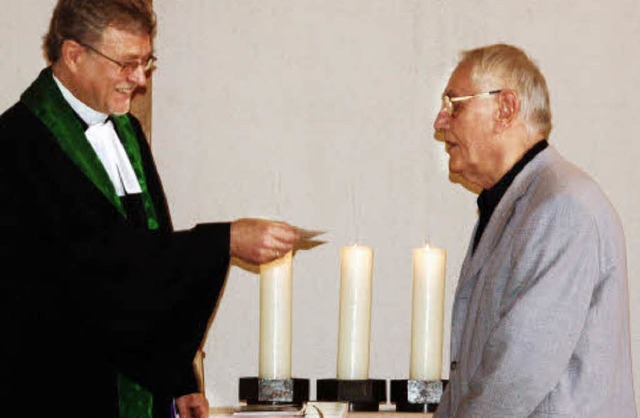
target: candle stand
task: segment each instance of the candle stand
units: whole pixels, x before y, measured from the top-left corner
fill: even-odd
[[[241,377],[239,381],[239,400],[246,402],[247,405],[262,404],[293,404],[301,406],[309,400],[309,380],[297,378],[283,379],[264,379],[257,377]]]
[[[317,401],[344,402],[348,402],[350,411],[379,411],[379,404],[387,402],[386,381],[383,379],[364,379],[352,380],[330,379],[319,379],[316,384]]]
[[[434,412],[439,404],[440,399],[448,380],[391,380],[391,403],[395,403],[397,412]]]

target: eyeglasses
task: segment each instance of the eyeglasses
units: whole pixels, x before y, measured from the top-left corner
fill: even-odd
[[[446,111],[449,116],[453,116],[454,112],[454,103],[466,101],[474,98],[483,97],[488,97],[495,94],[502,92],[502,89],[494,90],[471,95],[454,97],[446,95],[442,96],[441,112],[442,110]]]
[[[97,49],[87,44],[81,42],[75,41],[79,44],[95,53],[113,63],[119,66],[121,73],[127,74],[131,74],[136,71],[141,66],[146,75],[153,69],[155,68],[155,63],[157,62],[157,58],[152,55],[145,61],[135,61],[121,62],[117,60],[106,55]]]

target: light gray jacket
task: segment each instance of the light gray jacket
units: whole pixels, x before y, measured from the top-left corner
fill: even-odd
[[[630,344],[628,292],[625,237],[618,215],[600,188],[590,177],[563,158],[553,147],[549,146],[528,163],[516,177],[496,208],[474,253],[469,249],[462,267],[453,307],[451,337],[451,368],[449,382],[435,416],[439,418],[560,417],[591,418],[637,418],[633,389]]]

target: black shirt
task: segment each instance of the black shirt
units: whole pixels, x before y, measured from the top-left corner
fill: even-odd
[[[477,198],[477,202],[480,213],[480,217],[478,227],[474,237],[473,250],[475,251],[483,232],[489,221],[492,214],[509,187],[515,178],[530,161],[540,152],[548,146],[547,140],[543,139],[537,143],[530,149],[525,154],[492,188],[483,190]]]

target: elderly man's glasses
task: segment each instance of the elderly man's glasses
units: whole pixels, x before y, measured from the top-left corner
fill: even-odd
[[[441,112],[442,110],[446,111],[449,116],[453,116],[454,112],[454,103],[466,101],[474,98],[483,97],[488,97],[492,95],[500,93],[503,90],[499,89],[480,93],[472,95],[453,97],[446,95],[442,95],[442,99]]]
[[[117,65],[120,67],[120,71],[125,74],[131,74],[141,67],[146,74],[155,68],[155,64],[157,60],[156,56],[151,56],[145,61],[136,61],[122,62],[108,56],[90,45],[81,42],[75,41],[79,44],[100,56]]]

